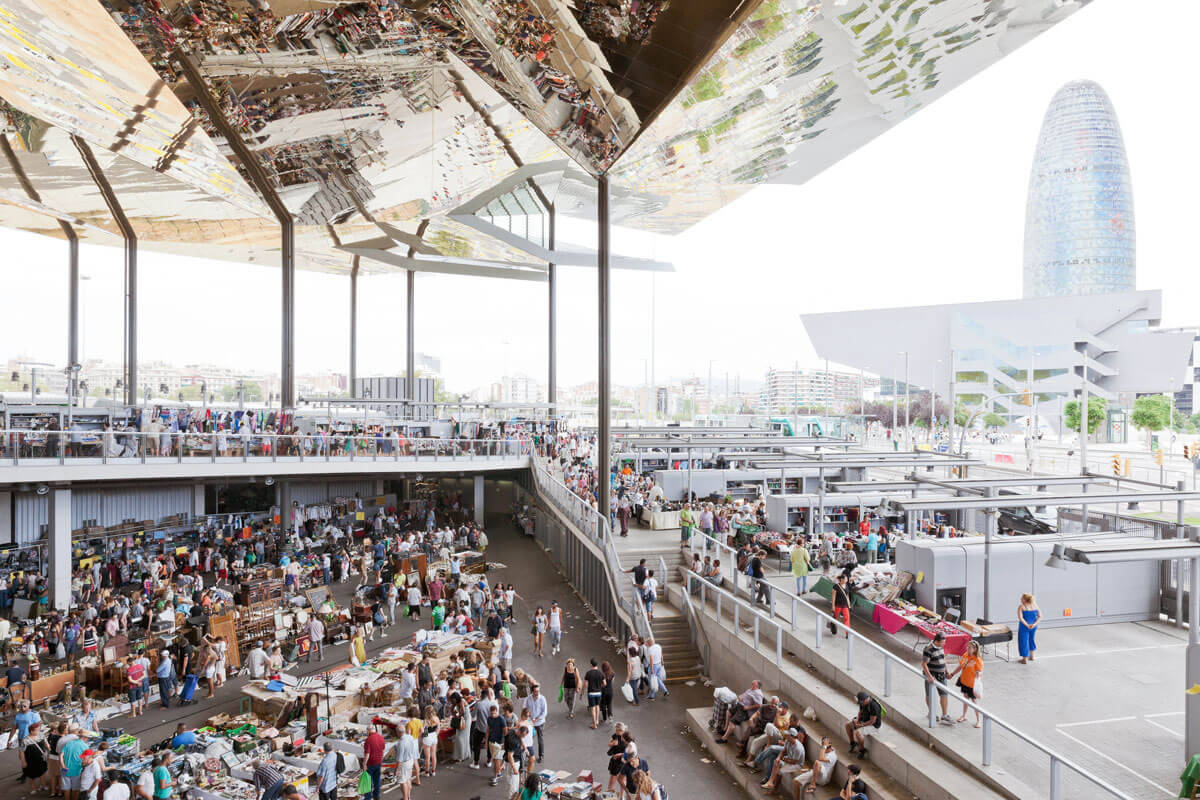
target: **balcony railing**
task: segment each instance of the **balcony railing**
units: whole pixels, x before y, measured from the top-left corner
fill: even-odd
[[[532,440],[417,438],[394,438],[369,434],[324,434],[294,435],[241,431],[223,431],[212,433],[151,433],[116,431],[43,431],[10,429],[0,431],[0,466],[67,464],[190,463],[225,463],[271,461],[404,461],[420,459],[466,460],[528,457],[535,450]]]

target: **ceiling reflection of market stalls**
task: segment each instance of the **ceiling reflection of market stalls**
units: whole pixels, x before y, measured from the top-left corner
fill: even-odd
[[[0,0],[0,48],[8,67],[0,73],[6,135],[42,199],[33,203],[7,169],[0,176],[3,224],[61,237],[58,219],[74,219],[83,239],[118,245],[117,229],[68,139],[74,133],[89,142],[146,249],[266,264],[279,263],[278,224],[181,71],[179,57],[185,53],[296,221],[297,268],[348,273],[355,258],[345,247],[383,248],[404,258],[423,219],[432,256],[527,269],[546,247],[545,205],[562,214],[595,217],[594,175],[610,174],[614,223],[677,233],[761,182],[801,182],[1071,12],[1087,0],[856,0],[841,4],[802,0],[268,0]],[[471,204],[524,168],[545,167],[527,191],[511,186],[479,208]],[[364,259],[363,271],[399,268]]]

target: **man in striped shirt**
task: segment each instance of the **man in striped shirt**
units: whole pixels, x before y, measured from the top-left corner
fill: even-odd
[[[946,664],[944,647],[945,637],[943,633],[939,631],[935,635],[931,643],[924,648],[922,668],[927,680],[926,695],[926,701],[929,702],[929,685],[939,684],[937,688],[940,700],[941,715],[937,717],[939,721],[951,724],[954,722],[947,711],[948,693],[940,684],[946,684]]]
[[[253,780],[255,788],[259,791],[258,800],[278,800],[284,784],[284,775],[272,764],[257,758],[254,762]]]

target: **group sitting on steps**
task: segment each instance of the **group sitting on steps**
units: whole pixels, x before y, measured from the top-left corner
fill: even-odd
[[[802,716],[792,711],[788,703],[775,696],[764,696],[760,681],[755,680],[740,696],[723,687],[714,692],[715,703],[709,727],[718,733],[717,744],[730,744],[737,749],[739,762],[742,767],[765,775],[759,786],[768,794],[776,794],[780,789],[794,800],[815,796],[818,787],[826,786],[832,781],[838,756],[830,737],[822,737],[811,758],[808,754],[809,737],[801,723]],[[850,754],[854,755],[856,749],[865,758],[867,750],[861,729],[880,726],[883,712],[880,705],[864,692],[859,692],[859,715],[846,723],[845,730],[851,743]],[[849,764],[844,785],[830,800],[868,800],[868,789],[857,764]]]

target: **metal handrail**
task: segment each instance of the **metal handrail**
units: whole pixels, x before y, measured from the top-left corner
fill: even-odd
[[[641,608],[644,617],[645,611],[639,597],[637,602],[620,590],[617,576],[622,573],[615,549],[608,520],[604,519],[597,510],[583,500],[549,472],[540,462],[538,457],[532,459],[536,487],[539,495],[549,501],[604,554],[608,583],[617,607],[629,617],[631,628],[637,629],[637,608]]]
[[[723,625],[720,597],[727,596],[734,602],[734,632],[739,634],[739,607],[744,606],[754,615],[754,649],[758,650],[760,620],[765,619],[776,631],[776,666],[782,666],[784,624],[775,620],[775,594],[780,593],[788,598],[791,611],[790,629],[793,633],[797,628],[797,609],[802,606],[817,616],[814,628],[815,648],[820,648],[824,626],[831,623],[840,631],[847,633],[847,671],[853,671],[854,643],[861,643],[884,657],[884,697],[890,697],[891,691],[893,662],[914,675],[927,684],[930,729],[936,727],[937,690],[952,691],[946,684],[928,681],[924,673],[802,598],[778,587],[771,586],[771,603],[768,617],[759,606],[743,599],[735,593],[739,590],[734,580],[734,593],[717,586],[685,566],[684,593],[693,578],[699,581],[702,604],[707,605],[707,591],[717,591],[717,616]],[[1129,796],[1060,754],[963,696],[960,700],[968,707],[980,713],[983,720],[982,753],[982,766],[991,766],[992,724],[997,725],[1050,758],[1051,779],[1050,800],[1061,800],[1060,769],[1064,766],[1114,797],[1131,800]],[[695,534],[709,540],[719,548],[731,549],[704,534]],[[736,562],[733,572],[737,574]]]
[[[189,432],[96,431],[92,430],[42,431],[29,429],[0,429],[0,468],[25,463],[39,465],[50,463],[128,463],[139,459],[143,463],[178,463],[206,460],[215,463],[292,460],[305,461],[396,461],[426,458],[474,459],[479,458],[520,458],[535,454],[533,439],[458,439],[431,437],[394,439],[366,433],[286,434],[243,431]]]

